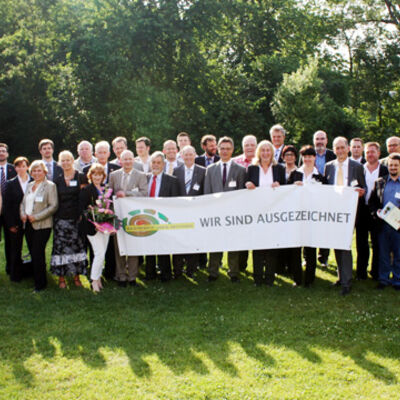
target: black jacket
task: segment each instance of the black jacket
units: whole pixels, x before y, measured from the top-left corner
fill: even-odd
[[[285,169],[281,164],[277,164],[272,166],[273,181],[278,182],[282,185],[286,184],[286,178]],[[254,185],[258,187],[259,185],[259,166],[254,165],[250,165],[247,170],[246,178],[245,182],[251,181]]]

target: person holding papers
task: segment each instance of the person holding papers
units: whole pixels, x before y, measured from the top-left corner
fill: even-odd
[[[243,189],[245,181],[246,169],[232,160],[232,156],[234,148],[234,144],[232,138],[226,136],[219,139],[218,144],[218,151],[221,159],[217,162],[208,166],[206,172],[204,186],[204,194],[216,193]],[[219,269],[222,263],[222,252],[212,252],[209,258],[209,274],[208,281],[211,282],[217,280],[219,273]],[[232,283],[238,282],[240,270],[239,265],[239,251],[228,251],[229,275]]]
[[[325,166],[325,170],[324,175],[328,184],[332,185],[353,187],[358,193],[359,197],[365,196],[366,186],[364,171],[362,164],[348,158],[349,148],[347,138],[338,136],[334,139],[333,144],[334,152],[337,157],[336,160],[328,162]],[[352,281],[352,255],[351,250],[347,250],[335,249],[335,255],[338,268],[338,276],[339,280],[334,285],[341,286],[342,288],[341,294],[344,296],[350,293]]]
[[[301,185],[317,183],[321,184],[326,182],[324,176],[320,174],[315,166],[316,152],[314,148],[310,145],[306,145],[301,148],[300,153],[304,164],[299,168],[291,173],[287,183],[291,184]],[[305,287],[309,287],[315,281],[316,261],[316,248],[304,247],[303,250],[304,256],[306,263],[305,278],[304,283]],[[288,250],[289,254],[291,255],[290,259],[295,283],[298,285],[302,282],[301,255],[301,248],[293,248]]]
[[[379,283],[376,289],[383,289],[392,284],[395,290],[400,290],[400,231],[399,233],[400,220],[395,223],[395,228],[385,221],[381,221],[378,237],[379,249]],[[375,185],[369,200],[369,205],[374,216],[383,217],[380,211],[384,208],[392,205],[398,209],[400,208],[400,153],[391,153],[388,158],[387,163],[389,174],[376,180]],[[391,260],[391,253],[394,255]],[[392,278],[389,277],[392,272]]]
[[[73,277],[75,286],[82,286],[79,275],[86,275],[87,258],[83,240],[79,232],[79,221],[80,217],[79,208],[79,198],[81,186],[84,180],[83,175],[74,169],[74,159],[72,154],[68,151],[62,151],[59,155],[59,163],[63,171],[61,175],[57,176],[54,181],[57,188],[59,206],[54,216],[54,227],[52,255],[50,265],[51,272],[59,277],[59,287],[62,289],[66,288],[65,276],[69,276]]]
[[[251,165],[248,167],[245,185],[247,189],[254,189],[257,187],[270,187],[275,188],[286,183],[285,170],[284,166],[278,164],[274,157],[274,147],[270,141],[264,140],[258,144],[255,157]],[[279,265],[279,259],[282,249],[267,249],[265,250],[253,250],[253,274],[255,285],[260,286],[264,281],[268,286],[272,286],[275,278],[275,273]]]

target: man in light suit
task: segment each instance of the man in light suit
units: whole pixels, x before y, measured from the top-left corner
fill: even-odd
[[[208,194],[243,189],[245,186],[246,169],[233,161],[232,156],[234,148],[233,140],[226,136],[219,139],[218,145],[218,149],[221,159],[217,162],[209,166],[206,171],[204,187],[204,194]],[[228,252],[229,275],[232,282],[239,282],[239,251]],[[209,281],[214,281],[218,278],[219,270],[222,260],[222,252],[210,253],[209,264]]]
[[[116,157],[116,158],[111,161],[111,163],[118,165],[121,167],[122,165],[121,161],[121,157],[123,152],[128,149],[128,143],[126,138],[121,136],[120,136],[113,139],[112,144],[113,151]],[[137,161],[135,160],[134,159],[133,168],[135,169],[143,172],[143,165]]]
[[[41,155],[42,159],[46,166],[48,171],[47,176],[47,180],[54,181],[58,176],[63,174],[63,170],[56,162],[53,158],[54,150],[54,142],[49,139],[42,139],[39,143],[38,148]]]
[[[97,162],[97,160],[93,155],[93,145],[89,142],[85,140],[84,140],[79,143],[77,147],[77,151],[79,156],[74,162],[74,169],[80,172],[83,172],[84,167],[90,166],[95,162]]]
[[[198,196],[204,194],[204,183],[206,168],[199,166],[194,163],[196,155],[195,149],[191,145],[187,145],[182,149],[181,153],[184,164],[174,169],[173,175],[177,177],[179,188],[179,196]],[[198,264],[198,254],[186,254],[184,255],[173,255],[174,276],[176,277],[182,275],[183,267],[186,261],[187,270],[186,268],[186,275],[189,277],[193,277]]]
[[[393,153],[400,153],[400,138],[397,136],[393,136],[386,139],[386,146],[388,154],[389,155]],[[387,168],[388,159],[389,161],[389,156],[388,156],[384,158],[380,160],[379,160],[381,164],[386,166]]]
[[[174,197],[179,196],[179,190],[177,178],[174,176],[164,173],[165,165],[165,157],[163,153],[159,151],[157,151],[152,154],[150,159],[152,172],[147,174],[148,184],[148,196],[153,198],[158,197]],[[162,282],[166,282],[172,279],[171,264],[170,255],[158,255],[158,264],[161,273],[160,276]],[[149,256],[146,256],[146,280],[152,280],[156,278],[156,255]]]
[[[333,142],[333,147],[337,160],[331,161],[325,165],[325,177],[329,185],[348,186],[352,187],[358,192],[359,198],[365,195],[366,185],[363,166],[359,163],[348,158],[349,149],[348,140],[344,137],[336,137]],[[342,289],[341,294],[346,295],[350,294],[352,279],[352,272],[353,264],[351,250],[341,250],[335,249],[335,255],[337,263],[339,280],[334,284],[337,286],[341,285]]]
[[[114,195],[118,198],[131,197],[142,197],[147,196],[147,178],[145,174],[134,169],[134,154],[129,150],[125,150],[121,153],[120,158],[122,169],[116,170],[110,174],[109,185],[112,190]],[[116,236],[114,236],[116,271],[115,280],[119,282],[119,286],[125,287],[128,281],[131,286],[136,286],[136,279],[138,275],[138,266],[139,256],[121,256],[119,250]]]

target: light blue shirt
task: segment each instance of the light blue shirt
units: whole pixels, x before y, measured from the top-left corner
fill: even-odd
[[[400,207],[400,178],[398,178],[394,181],[389,175],[384,191],[383,196],[383,208],[389,201],[392,202],[395,206]]]
[[[317,169],[319,173],[323,175],[324,173],[324,169],[326,162],[326,149],[322,156],[321,155],[317,153],[316,155],[316,159],[315,164]]]

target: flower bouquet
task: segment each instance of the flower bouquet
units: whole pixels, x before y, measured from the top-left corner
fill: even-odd
[[[86,212],[87,219],[95,226],[96,230],[102,233],[107,234],[115,234],[120,226],[120,221],[114,213],[114,211],[110,208],[112,203],[111,197],[112,193],[112,189],[108,188],[105,188],[96,201],[96,206],[89,206]]]

